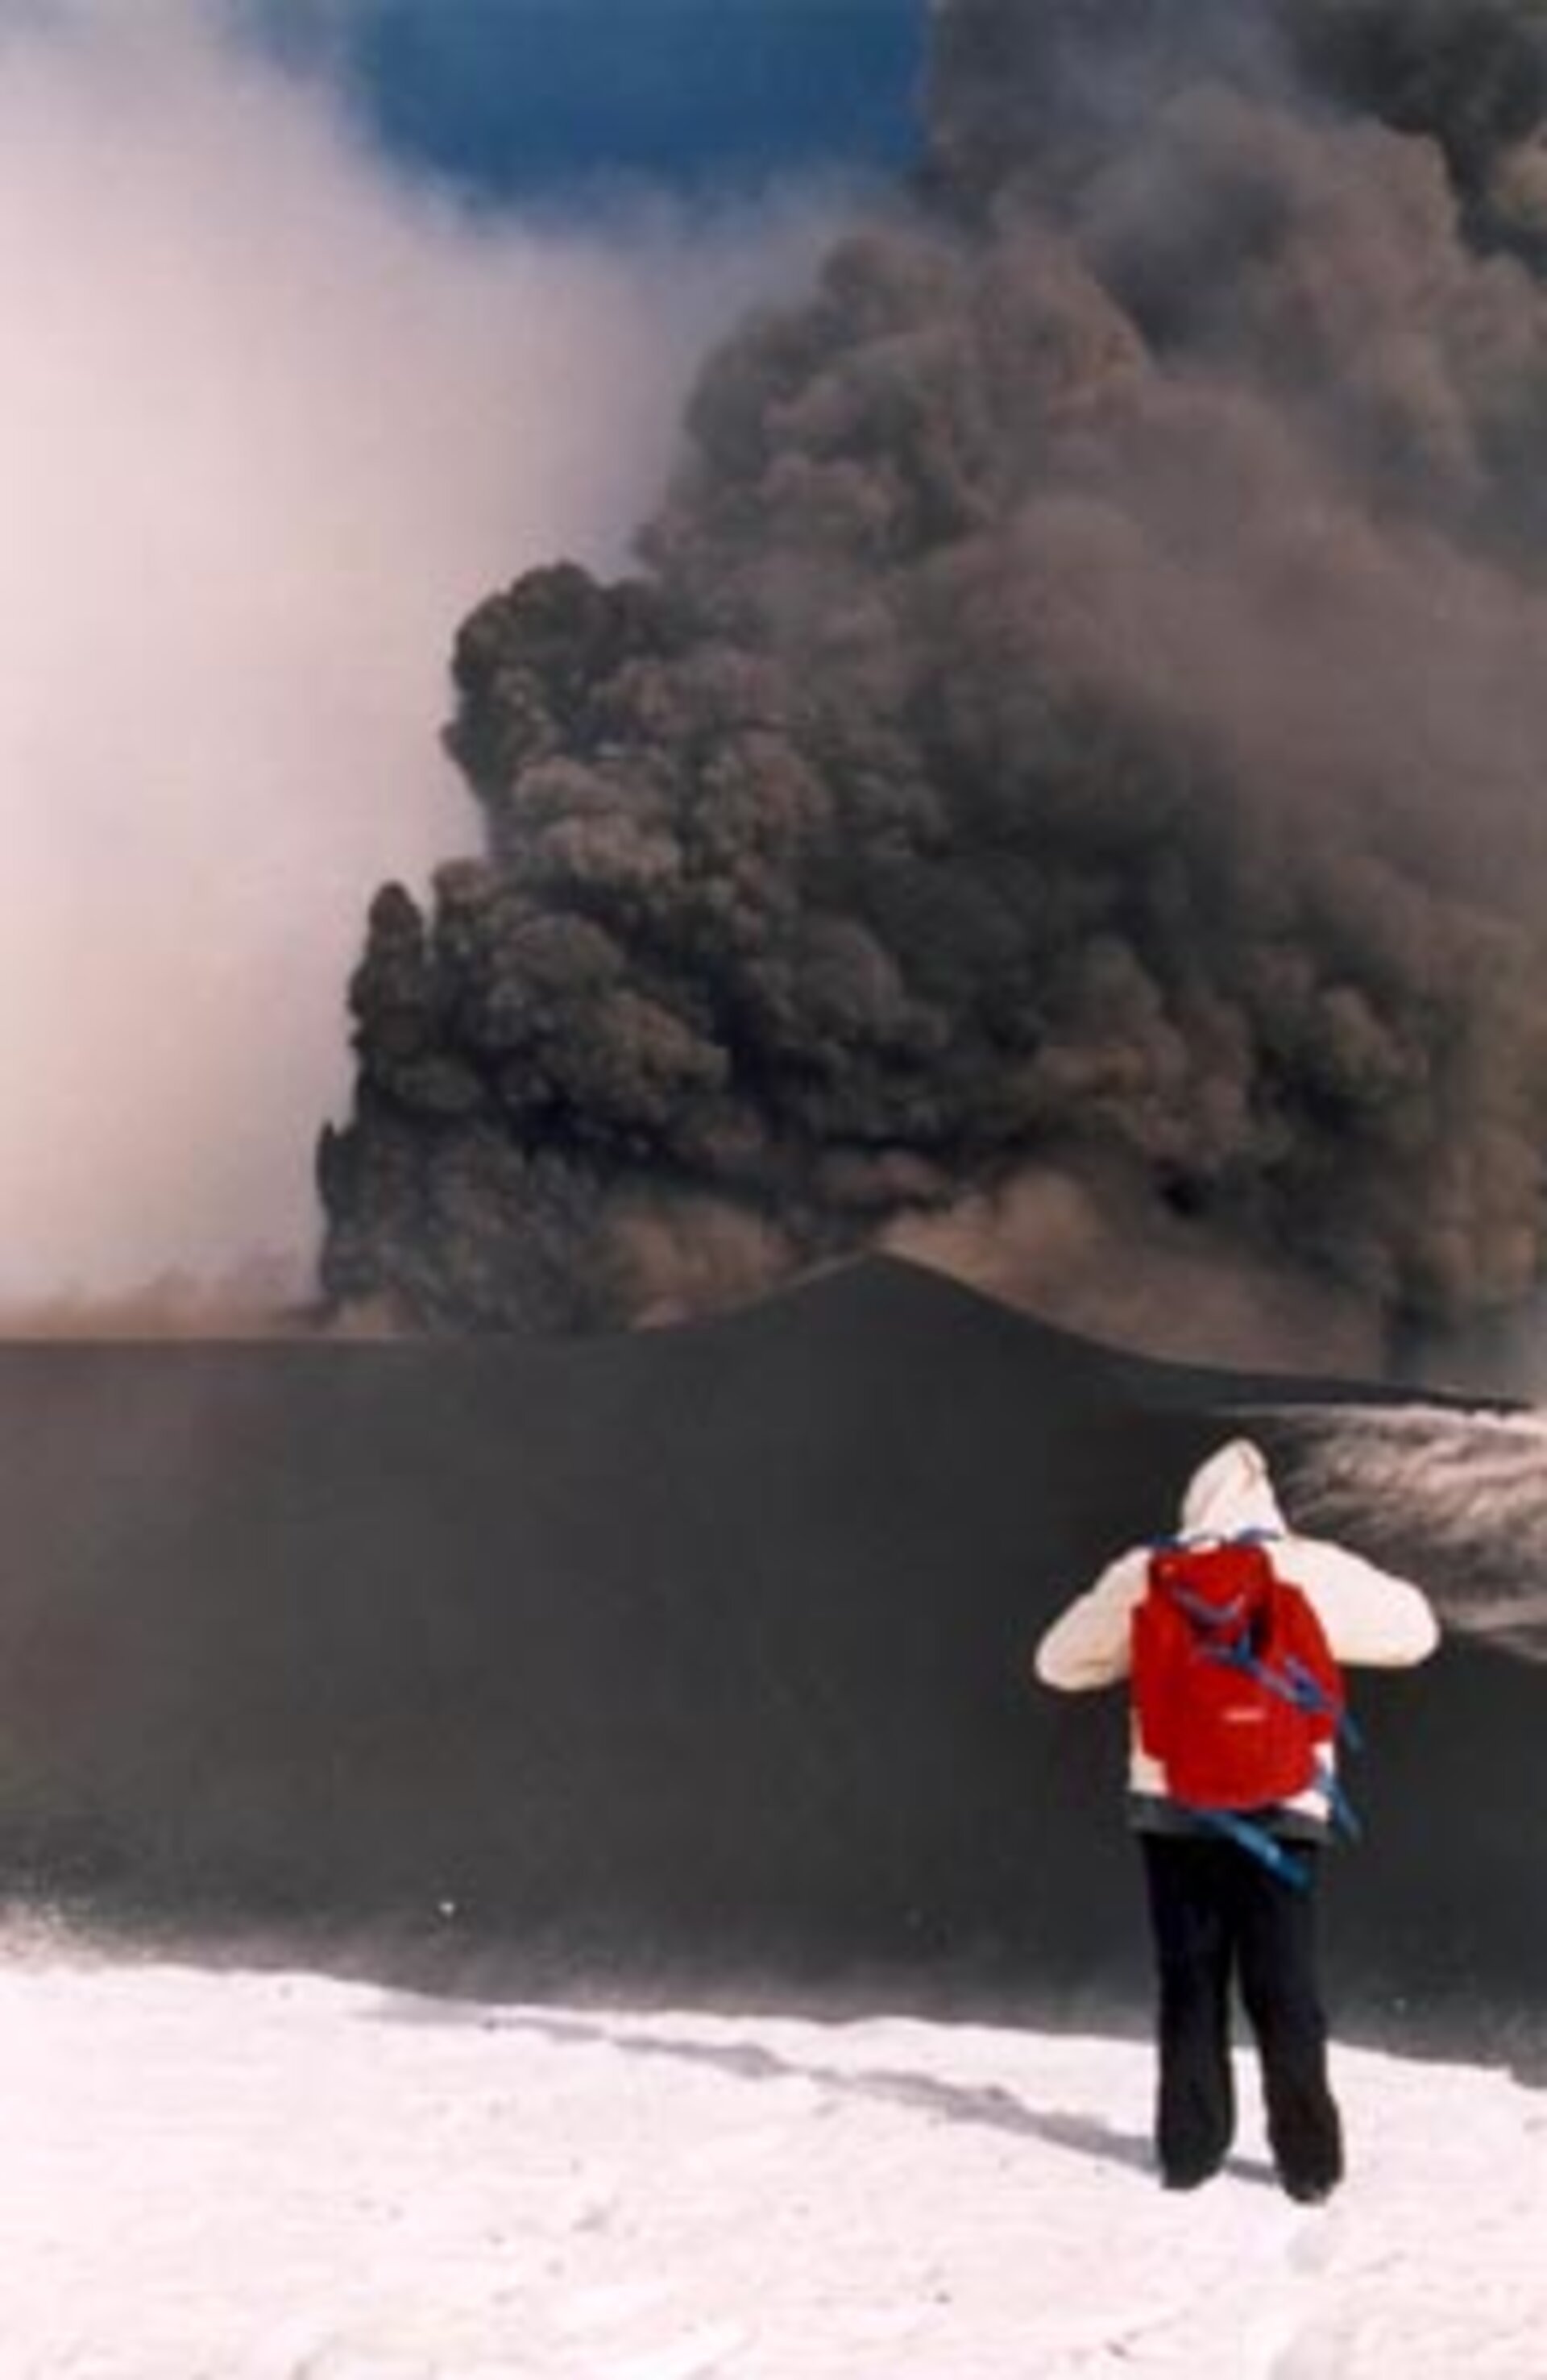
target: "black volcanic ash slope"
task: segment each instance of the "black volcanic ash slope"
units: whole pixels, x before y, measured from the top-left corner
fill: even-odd
[[[474,1926],[602,1928],[615,1942],[914,1945],[959,1922],[991,1928],[1036,1798],[1040,1714],[1017,1682],[1017,1658],[1054,1585],[1144,1504],[1142,1471],[1115,1494],[1121,1420],[1108,1410],[1101,1357],[922,1274],[881,1265],[711,1328],[561,1345],[485,1341],[370,1346],[0,1350],[0,1415],[12,1458],[11,1548],[0,1633],[0,1721],[12,1775],[0,1822],[44,1877],[67,1856],[154,1897],[424,1912],[453,1900]]]
[[[359,1062],[353,1118],[322,1145],[327,1290],[435,1327],[572,1328],[704,1309],[821,1257],[966,1209],[987,1233],[1047,1172],[1081,1184],[1111,1257],[1163,1230],[1338,1284],[1363,1315],[1443,1319],[1510,1302],[1541,1274],[1547,1105],[1547,848],[1539,757],[1547,747],[1542,433],[1547,418],[1543,15],[1534,0],[949,0],[938,12],[923,198],[856,225],[804,304],[750,322],[709,364],[689,408],[681,470],[641,540],[641,575],[607,586],[566,565],[533,572],[476,610],[457,639],[451,747],[479,804],[482,850],[442,870],[428,917],[397,887],[380,893],[352,993]],[[1058,1287],[1034,1232],[1021,1254],[1029,1295]]]
[[[1113,1358],[910,1268],[883,1262],[842,1271],[733,1320],[594,1342],[0,1349],[0,1427],[8,1454],[6,1563],[0,1593],[0,1843],[12,1881],[173,1912],[308,1916],[443,1932],[449,1946],[504,1941],[578,1968],[782,1979],[888,1970],[889,1987],[1141,1988],[1136,1880],[1121,1818],[1121,1713],[1115,1696],[1077,1704],[1024,1684],[1025,1653],[1053,1609],[1116,1547],[1167,1525],[1188,1468],[1237,1424],[1225,1401],[1260,1390]],[[1539,2005],[1547,1922],[1529,1815],[1547,1789],[1546,1670],[1460,1647],[1419,1677],[1359,1690],[1373,1741],[1358,1779],[1371,1841],[1340,1864],[1334,1906],[1336,1975],[1346,1998]]]

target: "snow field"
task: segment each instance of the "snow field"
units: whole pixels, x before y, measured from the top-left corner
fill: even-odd
[[[1242,2062],[1243,2137],[1230,2169],[1200,2194],[1168,2196],[1153,2181],[1146,2136],[1151,2061],[1144,2045],[883,2019],[835,2027],[786,2019],[448,2004],[310,1977],[47,1958],[0,1963],[0,2369],[6,2380],[1547,2380],[1547,2100],[1499,2074],[1344,2050],[1336,2060],[1354,2171],[1328,2209],[1297,2209],[1274,2187],[1257,2128],[1255,2080]]]

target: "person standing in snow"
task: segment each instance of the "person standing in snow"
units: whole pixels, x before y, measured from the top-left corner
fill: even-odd
[[[1334,2190],[1344,2171],[1341,2118],[1327,2078],[1326,2027],[1317,1977],[1313,1869],[1332,1818],[1330,1771],[1290,1801],[1249,1813],[1252,1828],[1267,1835],[1266,1857],[1176,1798],[1163,1765],[1145,1751],[1136,1720],[1131,1734],[1128,1805],[1143,1854],[1158,1980],[1157,2156],[1165,2186],[1190,2190],[1218,2171],[1233,2140],[1235,2114],[1230,2053],[1230,1990],[1237,1980],[1261,2058],[1269,2140],[1283,2186],[1297,2200],[1314,2204]],[[1341,1548],[1289,1531],[1259,1447],[1241,1438],[1218,1450],[1193,1476],[1182,1500],[1181,1537],[1185,1541],[1265,1540],[1277,1575],[1294,1583],[1310,1603],[1338,1663],[1395,1668],[1423,1661],[1439,1641],[1435,1619],[1421,1591]],[[1035,1652],[1035,1674],[1043,1684],[1066,1693],[1106,1688],[1131,1675],[1133,1618],[1147,1592],[1152,1548],[1139,1545],[1120,1555],[1045,1633]]]

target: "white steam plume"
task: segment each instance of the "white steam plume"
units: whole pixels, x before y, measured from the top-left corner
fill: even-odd
[[[289,74],[234,39],[216,4],[30,9],[0,21],[0,815],[4,842],[0,1048],[6,1140],[0,1177],[0,1308],[68,1290],[115,1294],[169,1269],[218,1273],[260,1248],[312,1253],[311,1139],[348,1082],[344,994],[369,891],[475,842],[474,817],[435,747],[453,625],[487,585],[558,552],[611,569],[662,481],[688,382],[708,339],[753,298],[790,285],[823,236],[818,197],[691,225],[663,202],[600,225],[475,220],[379,157],[330,90]]]

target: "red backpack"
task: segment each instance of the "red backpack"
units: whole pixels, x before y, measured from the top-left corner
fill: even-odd
[[[1323,1752],[1343,1722],[1345,1695],[1341,1676],[1319,1620],[1302,1590],[1278,1575],[1265,1546],[1254,1537],[1168,1545],[1151,1553],[1147,1592],[1132,1616],[1133,1704],[1142,1749],[1163,1766],[1171,1797],[1203,1813],[1246,1813],[1292,1799],[1312,1784],[1324,1768]]]

